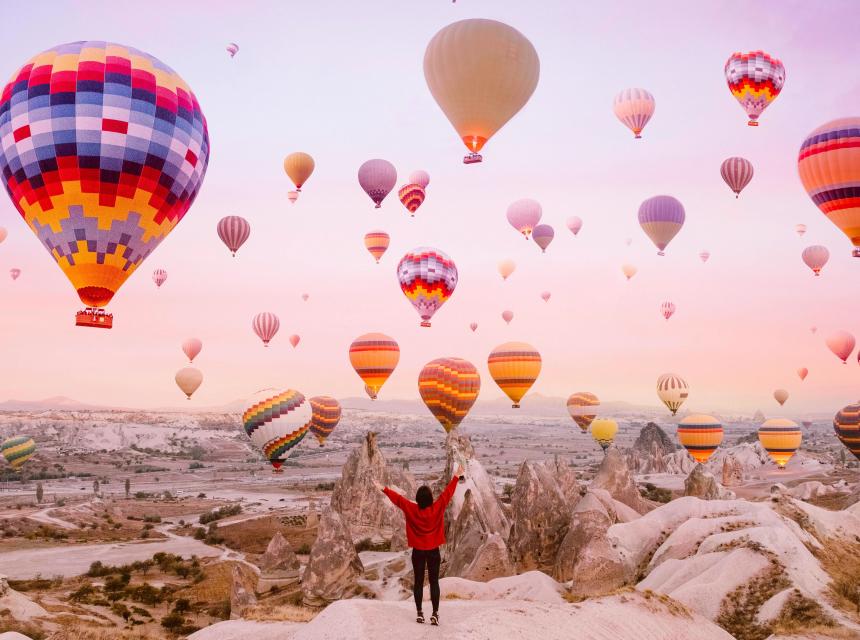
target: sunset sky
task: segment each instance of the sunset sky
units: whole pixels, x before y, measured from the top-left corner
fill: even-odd
[[[691,384],[689,408],[707,411],[832,412],[860,396],[860,367],[854,356],[843,366],[823,343],[833,329],[860,333],[860,260],[851,258],[851,243],[811,203],[796,174],[797,149],[808,132],[830,119],[860,115],[858,13],[855,2],[650,2],[633,11],[620,3],[528,2],[509,0],[387,0],[292,2],[112,2],[17,3],[5,11],[0,76],[7,78],[32,56],[59,43],[87,39],[114,41],[142,49],[174,68],[194,90],[208,121],[212,152],[201,194],[183,221],[124,286],[109,307],[116,324],[111,332],[74,327],[77,294],[4,195],[0,199],[0,223],[10,234],[0,247],[2,398],[37,399],[60,394],[91,403],[147,407],[188,405],[172,378],[186,362],[179,343],[194,335],[205,344],[195,363],[206,376],[193,405],[218,406],[268,385],[342,397],[362,395],[364,386],[350,366],[346,350],[356,335],[371,331],[387,332],[401,344],[401,362],[380,397],[417,398],[416,378],[423,363],[441,356],[462,356],[479,366],[485,400],[503,395],[488,376],[486,358],[493,346],[512,339],[530,342],[543,354],[544,370],[532,391],[557,396],[588,389],[603,399],[656,404],[656,376],[673,371]],[[510,24],[531,40],[541,59],[541,79],[528,105],[485,146],[483,164],[463,166],[464,147],[426,88],[422,67],[425,45],[438,30],[457,19],[488,17]],[[460,285],[427,330],[398,287],[394,268],[404,252],[425,244],[448,252],[459,268]],[[783,91],[752,129],[726,85],[722,69],[731,52],[762,49],[784,61],[787,79]],[[398,186],[419,167],[432,176],[425,202],[413,220],[392,192],[377,211],[356,180],[359,164],[370,158],[388,158],[398,169]],[[660,193],[675,195],[686,207],[687,223],[661,259],[636,222],[640,201]],[[507,204],[524,197],[538,199],[557,236],[545,255],[506,223]],[[656,113],[638,142],[611,112],[613,95],[626,87],[646,87],[656,98]],[[315,157],[316,169],[295,206],[288,202],[283,156],[299,149]],[[721,160],[736,154],[752,160],[756,175],[737,201],[719,175]],[[233,259],[214,231],[219,218],[241,214],[253,225],[250,239]],[[266,350],[251,329],[251,318],[262,310],[279,315],[281,330]],[[377,228],[389,231],[393,243],[379,266],[364,249],[363,234]],[[809,244],[826,244],[832,257],[818,279],[799,258]],[[496,272],[496,263],[511,257],[519,267],[505,283]],[[156,267],[168,270],[168,281],[158,291],[149,276]],[[675,302],[678,311],[667,323],[658,310],[664,299]],[[564,228],[571,214],[585,221],[578,238]],[[771,396],[780,386],[792,395],[782,410]],[[640,269],[629,283],[620,272],[625,261]],[[224,49],[233,40],[241,49],[233,60]],[[13,266],[24,272],[15,283],[6,275]],[[793,229],[800,221],[809,227],[801,240]],[[811,372],[802,384],[795,371],[803,365]],[[500,317],[506,308],[516,315],[509,326]],[[293,332],[303,339],[296,350],[287,341]],[[706,265],[697,256],[703,248],[712,253]]]

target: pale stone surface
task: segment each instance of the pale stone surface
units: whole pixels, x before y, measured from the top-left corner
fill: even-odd
[[[321,514],[317,538],[312,547],[308,563],[302,575],[303,602],[310,606],[323,606],[334,601],[354,595],[358,586],[358,580],[364,574],[364,568],[355,548],[349,528],[336,511],[327,507]]]

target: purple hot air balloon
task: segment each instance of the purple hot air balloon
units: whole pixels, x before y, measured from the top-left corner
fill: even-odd
[[[382,159],[371,159],[362,164],[358,172],[358,180],[361,187],[365,191],[375,204],[376,208],[380,208],[382,202],[395,185],[397,180],[397,173],[395,167],[389,161]]]
[[[666,195],[658,195],[644,201],[640,206],[638,214],[638,219],[641,227],[658,249],[658,255],[663,256],[665,248],[680,230],[685,220],[685,211],[683,205],[676,198]]]
[[[250,234],[250,225],[247,220],[239,216],[228,216],[223,218],[218,222],[217,231],[220,238],[235,257],[237,251],[244,243],[248,238]]]
[[[534,227],[532,234],[532,237],[536,244],[541,248],[543,253],[545,253],[546,249],[552,241],[554,237],[554,229],[549,225],[541,224]]]

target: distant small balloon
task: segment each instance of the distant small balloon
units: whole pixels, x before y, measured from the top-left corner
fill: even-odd
[[[780,406],[783,406],[787,399],[788,399],[789,395],[788,391],[784,389],[776,389],[773,393],[774,399],[778,402]]]
[[[516,264],[513,260],[507,259],[502,261],[498,265],[498,271],[504,280],[505,280],[516,270]]]
[[[548,302],[551,296],[551,294],[549,291],[545,291],[541,293],[541,298],[545,301],[543,302]]]
[[[676,311],[676,305],[670,301],[666,301],[661,304],[661,313],[667,321]]]
[[[417,184],[407,184],[400,188],[398,192],[398,196],[401,202],[410,213],[414,218],[415,213],[425,199],[425,192],[424,188]]]
[[[478,327],[478,323],[474,322],[473,322],[469,324],[471,331],[474,332],[476,331]]]
[[[811,326],[810,329],[811,333],[815,334],[817,331],[817,327],[815,326]]]
[[[581,229],[583,224],[582,219],[577,216],[572,216],[567,219],[566,224],[569,230],[576,236]]]
[[[364,236],[365,247],[374,258],[377,264],[388,248],[390,243],[390,237],[387,232],[379,230],[375,230],[368,233]]]
[[[181,345],[183,351],[188,358],[189,362],[193,362],[194,358],[199,354],[202,349],[202,341],[197,338],[187,338]]]
[[[537,226],[542,216],[542,207],[538,202],[532,199],[522,199],[514,202],[507,208],[507,221],[528,240],[535,226]]]
[[[700,260],[704,263],[706,263],[711,255],[709,251],[705,250],[704,250],[699,253]]]
[[[18,278],[21,274],[21,269],[17,268],[11,268],[10,271],[10,275],[13,281],[17,280]]]
[[[411,173],[408,178],[408,183],[413,184],[419,185],[422,189],[426,189],[429,185],[430,179],[429,173],[423,170],[416,170]]]
[[[289,337],[289,341],[293,348],[297,347],[301,339],[299,335],[295,334],[293,334]]]
[[[815,276],[819,276],[822,268],[825,266],[829,259],[829,252],[826,247],[819,245],[813,245],[805,248],[802,253],[802,260],[813,272]]]
[[[155,269],[152,275],[153,282],[155,283],[158,288],[160,288],[166,280],[168,275],[166,270],[158,268],[160,269]]]
[[[541,224],[534,227],[532,234],[532,237],[534,241],[541,249],[544,254],[554,237],[554,229],[549,225]]]
[[[227,52],[229,53],[231,58],[233,58],[239,50],[239,46],[235,43],[231,42],[226,47]]]
[[[808,370],[806,367],[802,367],[797,369],[797,374],[801,380],[801,381],[805,380],[808,374]]]
[[[513,312],[509,310],[506,310],[502,312],[502,318],[508,325],[511,322],[514,316]]]
[[[826,345],[843,363],[847,363],[847,359],[853,351],[855,346],[855,337],[850,333],[842,330],[838,330],[830,334],[826,339]]]
[[[8,233],[6,228],[4,227],[0,227],[0,243],[2,243],[7,237]]]
[[[800,224],[795,225],[795,230],[798,236],[802,237],[806,232],[807,228],[808,227],[804,224],[800,223]]]
[[[637,88],[630,88],[622,91],[614,97],[613,109],[616,116],[622,123],[632,131],[636,139],[640,139],[642,130],[654,114],[656,103],[653,95],[645,89]]]
[[[177,385],[190,401],[192,395],[200,386],[203,380],[203,375],[198,369],[191,367],[186,367],[176,372],[175,379]]]
[[[634,265],[628,264],[623,264],[622,267],[622,271],[628,281],[637,273],[638,269]]]
[[[740,193],[751,180],[754,172],[752,163],[747,159],[740,157],[731,157],[723,161],[720,170],[721,176],[738,198]]]
[[[299,196],[299,192],[295,191],[292,190],[288,192],[287,197],[290,202],[294,204],[297,200]]]
[[[315,168],[315,162],[311,155],[304,152],[293,152],[286,156],[283,163],[284,170],[296,188],[296,192],[301,192],[302,188],[312,174]]]
[[[625,239],[625,245],[629,247],[632,243],[632,238],[629,238],[629,237]]]
[[[307,293],[303,293],[301,296],[302,300],[306,302],[309,298],[309,294]]]
[[[252,321],[252,328],[257,335],[263,342],[264,346],[268,347],[269,343],[278,331],[280,326],[279,318],[274,314],[270,312],[263,312],[256,315]]]
[[[666,248],[671,241],[683,227],[685,220],[685,210],[681,202],[672,196],[664,195],[658,195],[643,201],[639,208],[638,219],[643,230],[658,249],[658,255],[663,256]]]
[[[251,228],[249,222],[245,219],[239,216],[231,216],[223,217],[217,224],[217,232],[220,238],[230,251],[234,257],[239,248],[245,243],[249,236]]]

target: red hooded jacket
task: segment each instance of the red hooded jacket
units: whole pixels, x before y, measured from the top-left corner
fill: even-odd
[[[405,518],[408,545],[414,549],[423,550],[432,550],[445,543],[444,526],[444,512],[455,491],[459,479],[455,476],[432,505],[424,509],[419,509],[417,504],[398,493],[386,487],[384,492],[394,505],[403,511]]]

